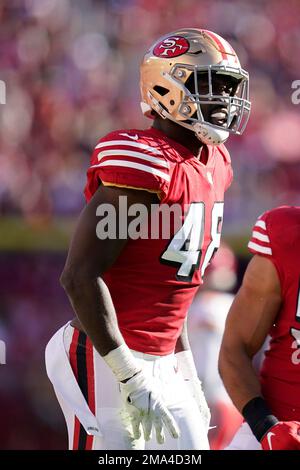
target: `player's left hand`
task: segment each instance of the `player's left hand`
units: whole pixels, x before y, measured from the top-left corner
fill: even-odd
[[[261,440],[262,450],[300,450],[300,422],[296,421],[279,421],[278,423],[271,427]]]

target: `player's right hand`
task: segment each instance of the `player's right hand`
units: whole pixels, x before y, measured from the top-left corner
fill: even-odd
[[[141,435],[141,427],[142,425],[145,441],[151,439],[151,433],[153,426],[155,429],[157,442],[162,445],[165,440],[163,428],[166,427],[170,434],[174,438],[178,438],[180,434],[179,429],[173,417],[161,398],[159,391],[151,381],[140,371],[125,383],[120,382],[121,395],[128,413],[130,417],[134,439],[139,439]]]
[[[300,422],[296,421],[280,421],[270,428],[261,440],[262,450],[300,450]]]

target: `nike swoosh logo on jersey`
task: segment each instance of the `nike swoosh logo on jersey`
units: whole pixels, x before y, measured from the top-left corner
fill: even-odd
[[[120,133],[120,135],[125,136],[133,140],[138,140],[139,138],[140,137],[136,134],[134,135],[130,135],[126,133]]]
[[[271,439],[275,434],[271,432],[270,431],[267,435],[267,439],[270,450],[273,450],[272,447]]]

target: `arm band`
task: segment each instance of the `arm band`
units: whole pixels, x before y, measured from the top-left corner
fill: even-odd
[[[137,363],[135,358],[125,343],[123,343],[117,348],[111,351],[106,355],[102,357],[115,375],[118,381],[124,381],[130,378],[140,371],[141,369]]]
[[[258,396],[249,401],[243,408],[242,413],[243,416],[247,422],[257,440],[260,442],[261,440],[271,427],[278,423],[278,420],[272,413],[264,399]]]

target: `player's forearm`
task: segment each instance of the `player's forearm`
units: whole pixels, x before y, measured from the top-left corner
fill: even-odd
[[[66,271],[62,274],[61,283],[65,290],[76,314],[86,333],[101,356],[105,355],[110,351],[120,346],[124,341],[119,329],[114,306],[108,289],[105,283],[101,277],[89,277],[88,275],[82,276],[80,272],[72,276]]]
[[[252,365],[252,361],[245,349],[241,346],[237,348],[226,348],[226,346],[222,345],[219,358],[219,371],[224,384],[227,391],[234,404],[241,413],[246,404],[253,398],[261,395],[261,390],[258,378]]]

